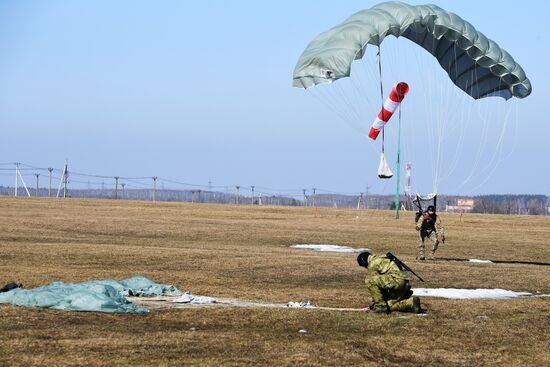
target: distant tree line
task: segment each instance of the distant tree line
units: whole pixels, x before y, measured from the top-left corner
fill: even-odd
[[[258,193],[254,196],[248,195],[238,195],[234,192],[229,192],[198,190],[175,190],[157,189],[154,196],[156,201],[164,201],[225,204],[297,206],[370,209],[395,210],[395,195],[368,195],[321,194],[292,197],[282,195]],[[546,195],[486,195],[471,197],[444,195],[439,195],[437,202],[437,211],[446,211],[446,205],[456,204],[457,200],[469,198],[474,200],[473,213],[521,215],[547,215],[550,203]],[[136,200],[153,201],[153,189],[108,189],[72,189],[68,190],[67,196],[77,198],[90,198]],[[50,192],[45,188],[36,189],[28,188],[31,196],[37,196],[46,197],[50,194],[55,197],[57,190]],[[400,198],[400,207],[409,210],[417,210],[412,203],[411,198],[407,199],[403,194]],[[7,196],[14,196],[14,187],[0,186],[0,195]],[[26,192],[22,186],[19,190],[19,196],[27,196]]]
[[[474,207],[473,212],[478,213],[503,214],[534,215],[546,215],[548,212],[549,201],[547,195],[485,195],[474,197]]]

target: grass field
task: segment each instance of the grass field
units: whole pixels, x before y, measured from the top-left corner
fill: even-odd
[[[288,248],[295,243],[325,243],[370,248],[382,254],[390,250],[426,279],[424,285],[413,280],[413,287],[498,288],[519,291],[550,293],[550,266],[515,264],[485,264],[451,261],[420,262],[415,260],[417,241],[412,212],[395,221],[391,212],[291,207],[263,207],[151,202],[0,197],[0,283],[17,280],[29,289],[55,281],[75,282],[107,278],[124,279],[137,274],[202,295],[268,302],[309,301],[325,307],[364,307],[369,304],[363,282],[365,271],[356,265],[355,254],[325,253]],[[324,366],[375,365],[414,366],[423,365],[550,366],[550,298],[526,298],[507,300],[457,300],[422,298],[429,315],[422,317],[396,313],[388,315],[300,309],[209,308],[160,310],[144,315],[65,312],[0,305],[0,366],[91,366],[288,365]],[[437,255],[447,258],[467,258],[550,262],[550,217],[466,215],[461,223],[458,215],[442,214],[447,234],[447,244],[441,246]]]

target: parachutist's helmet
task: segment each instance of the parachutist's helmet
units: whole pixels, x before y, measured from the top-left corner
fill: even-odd
[[[359,266],[367,268],[368,266],[368,258],[371,254],[369,252],[365,251],[366,252],[362,252],[358,255],[357,260]]]
[[[427,211],[430,212],[434,212],[435,214],[435,207],[432,205],[431,205],[427,207]]]

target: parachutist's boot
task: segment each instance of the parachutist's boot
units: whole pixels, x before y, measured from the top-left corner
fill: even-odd
[[[415,258],[418,260],[425,260],[425,258],[424,254],[420,254]]]
[[[375,306],[377,305],[373,304],[369,306],[369,312],[372,313],[379,313],[388,314],[391,312],[389,308],[390,307]]]
[[[423,312],[422,308],[421,307],[420,299],[418,296],[414,296],[413,299],[413,303],[412,312],[416,314],[419,314]]]

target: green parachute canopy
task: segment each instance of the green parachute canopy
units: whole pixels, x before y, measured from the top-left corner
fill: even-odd
[[[386,36],[404,37],[421,46],[436,58],[454,84],[475,99],[491,96],[498,96],[508,99],[512,97],[525,98],[531,93],[531,85],[523,70],[504,49],[475,29],[472,25],[455,14],[444,10],[434,5],[422,5],[414,6],[399,2],[386,2],[354,14],[339,25],[317,36],[305,49],[298,61],[293,74],[293,86],[307,88],[318,84],[331,82],[350,75],[352,61],[362,58],[368,44],[379,46]]]

